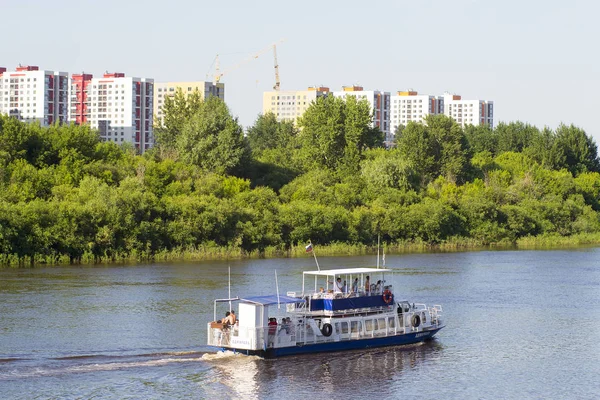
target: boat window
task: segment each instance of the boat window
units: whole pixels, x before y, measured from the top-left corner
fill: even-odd
[[[360,333],[362,330],[362,325],[361,321],[352,321],[351,324],[351,332],[354,333]]]
[[[377,320],[378,322],[378,329],[386,329],[386,322],[385,318],[381,318]]]
[[[345,334],[343,333],[348,333],[348,322],[342,322],[340,323],[336,323],[335,326],[337,332],[340,333]],[[341,324],[341,328],[340,326]]]
[[[388,326],[391,328],[395,328],[396,326],[396,318],[394,317],[389,317],[388,322]]]
[[[369,332],[373,330],[373,320],[365,320],[365,329],[368,333]]]

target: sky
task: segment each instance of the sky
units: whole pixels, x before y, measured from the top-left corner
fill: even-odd
[[[225,86],[225,101],[244,126],[252,125],[262,108],[262,93],[271,89],[275,81],[272,52],[264,52],[259,57],[230,70],[248,57],[283,39],[277,48],[282,90],[300,90],[310,86],[323,85],[339,91],[343,85],[359,84],[367,90],[395,91],[413,89],[422,94],[439,95],[446,91],[461,95],[463,99],[481,99],[494,101],[494,123],[517,121],[554,129],[561,123],[577,125],[600,142],[600,128],[593,110],[598,106],[600,53],[595,43],[600,36],[600,26],[597,22],[600,2],[577,0],[479,0],[313,1],[203,1],[193,0],[147,1],[107,0],[0,0],[0,31],[2,35],[0,65],[12,70],[19,64],[36,65],[43,69],[100,75],[106,71],[123,72],[128,76],[152,78],[157,82],[173,81],[212,80],[211,66],[218,53],[222,70],[228,70],[221,79]]]

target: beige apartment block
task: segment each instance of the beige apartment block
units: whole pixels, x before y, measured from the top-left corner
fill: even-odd
[[[329,95],[329,87],[320,87],[310,87],[306,90],[269,91],[263,93],[263,106],[262,110],[263,114],[271,112],[276,116],[278,121],[290,120],[295,122],[318,97]]]
[[[193,82],[171,82],[155,83],[154,100],[154,113],[157,123],[161,123],[163,114],[162,112],[162,108],[166,96],[174,96],[174,95],[179,87],[185,95],[188,96],[196,90],[200,93],[202,100],[212,96],[217,97],[224,101],[224,83],[213,84],[212,82],[202,81],[197,81]]]

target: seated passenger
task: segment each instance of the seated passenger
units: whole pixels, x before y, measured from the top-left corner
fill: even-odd
[[[371,287],[370,278],[369,276],[366,276],[365,287],[365,292],[369,295],[371,291]]]
[[[223,330],[227,330],[229,328],[230,322],[230,314],[232,314],[228,311],[227,311],[224,318],[219,322],[221,322],[223,327],[222,328]]]

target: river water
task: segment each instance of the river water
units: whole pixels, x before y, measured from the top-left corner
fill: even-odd
[[[126,399],[238,398],[242,399],[375,398],[521,399],[526,398],[594,399],[600,397],[600,247],[571,250],[524,251],[496,251],[387,255],[387,266],[394,269],[395,291],[400,298],[431,304],[443,304],[446,326],[433,341],[419,345],[302,356],[269,360],[216,352],[206,346],[206,322],[213,319],[213,298],[227,298],[228,264],[232,274],[232,295],[255,295],[275,293],[275,269],[282,292],[301,288],[301,271],[315,269],[311,258],[135,265],[44,267],[21,269],[0,269],[0,399]],[[322,269],[375,265],[374,256],[319,258]]]

